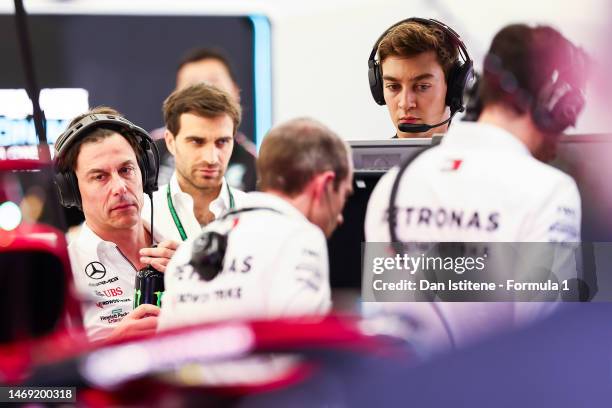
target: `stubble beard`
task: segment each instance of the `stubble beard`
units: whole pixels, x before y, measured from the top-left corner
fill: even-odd
[[[180,175],[184,182],[188,184],[190,188],[202,192],[206,192],[220,188],[223,179],[224,173],[220,172],[218,177],[211,178],[199,177],[196,175],[197,171],[192,169],[188,175],[185,174],[185,172],[177,167],[177,173]]]

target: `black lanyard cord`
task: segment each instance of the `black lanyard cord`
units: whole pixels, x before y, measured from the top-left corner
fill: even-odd
[[[154,234],[154,229],[153,227],[154,223],[153,206],[154,208],[153,201],[153,194],[154,193],[150,192],[147,195],[149,196],[151,207],[151,212],[150,227],[151,243],[151,247],[155,247]]]

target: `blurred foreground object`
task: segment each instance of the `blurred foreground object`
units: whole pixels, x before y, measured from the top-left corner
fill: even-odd
[[[49,165],[33,160],[0,160],[0,356],[0,379],[9,383],[18,380],[29,364],[37,359],[35,349],[46,341],[57,336],[66,336],[69,328],[77,329],[81,323],[79,304],[73,295],[72,280],[63,230],[62,214],[51,182]]]

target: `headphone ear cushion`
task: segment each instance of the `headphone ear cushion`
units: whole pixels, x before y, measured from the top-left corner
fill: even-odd
[[[383,86],[381,67],[378,61],[373,60],[369,61],[368,75],[370,90],[373,97],[375,101],[378,105],[385,105]]]
[[[142,178],[143,192],[146,194],[151,194],[159,189],[157,184],[159,164],[159,154],[154,143],[148,134],[143,134],[139,132],[133,132],[130,137],[135,137],[138,143],[140,153],[138,156],[138,165],[141,171]]]
[[[577,119],[584,107],[585,103],[585,99],[581,92],[577,90],[571,89],[559,99],[552,110],[551,114],[555,121],[559,126],[563,126],[563,130],[570,126],[575,126]]]
[[[473,77],[473,64],[470,59],[462,64],[458,62],[454,65],[449,74],[447,85],[447,90],[445,104],[450,107],[452,113],[457,112],[462,112],[465,110],[464,101],[464,93],[469,80]]]
[[[158,185],[157,181],[158,177],[159,160],[159,156],[157,152],[156,147],[150,139],[142,138],[140,144],[142,156],[139,165],[141,169],[143,180],[143,190],[145,194],[150,194],[158,190]]]
[[[141,151],[141,156],[138,160],[138,165],[140,169],[141,173],[143,190],[144,194],[148,193],[149,180],[148,161],[147,155],[146,151]]]
[[[194,242],[192,250],[192,255],[190,264],[204,281],[210,281],[216,277],[223,269],[225,255],[228,243],[228,236],[214,231],[209,231],[201,234]]]
[[[78,181],[74,172],[70,171],[65,173],[57,172],[54,177],[54,181],[58,191],[61,205],[68,208],[74,207],[82,209],[81,203],[81,199],[78,186]]]
[[[143,189],[146,194],[150,194],[158,189],[157,182],[157,170],[153,156],[153,152],[149,149],[144,151],[144,158],[145,162],[144,165],[145,171],[143,171],[143,177],[145,177],[145,181],[143,185]]]
[[[581,92],[573,88],[567,83],[563,81],[559,81],[543,87],[540,92],[538,99],[533,108],[532,115],[534,122],[539,129],[547,133],[560,133],[569,127],[575,125],[578,117],[582,110],[585,104],[585,99]]]
[[[74,204],[73,206],[81,210],[82,210],[82,205],[80,192],[78,184],[78,180],[74,171],[70,171],[67,175],[67,179],[69,180],[68,186],[72,189],[72,195],[74,198]]]

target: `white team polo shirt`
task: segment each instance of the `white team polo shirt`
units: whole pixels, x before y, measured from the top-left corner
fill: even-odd
[[[160,186],[158,190],[153,193],[154,215],[154,227],[156,232],[167,239],[182,243],[182,238],[171,212],[168,200],[168,185],[170,189],[171,200],[178,218],[183,227],[184,231],[188,238],[192,237],[200,233],[202,227],[195,216],[193,199],[191,195],[182,191],[178,183],[175,171],[171,178],[169,184]],[[232,200],[237,208],[247,194],[234,188],[230,188],[225,179],[223,179],[220,193],[218,197],[210,203],[209,210],[214,214],[215,218],[219,218],[222,214],[229,210]],[[145,197],[145,203],[141,215],[145,221],[150,222],[150,201],[148,197]]]
[[[397,227],[396,233],[401,241],[430,242],[580,242],[581,203],[577,187],[572,177],[535,159],[522,142],[508,132],[492,125],[476,123],[458,123],[451,127],[439,146],[434,147],[422,154],[407,168],[402,177],[395,204],[398,208]],[[458,345],[466,344],[486,333],[523,324],[548,313],[556,305],[552,303],[515,303],[439,302],[437,311],[431,304],[423,302],[401,303],[380,302],[364,304],[364,312],[398,311],[411,317],[420,325],[423,344],[434,348],[448,346],[446,330],[438,315],[442,313]],[[391,190],[399,169],[394,168],[381,178],[369,200],[365,222],[365,234],[367,242],[390,242],[387,215]]]
[[[440,242],[450,241],[479,242],[580,242],[581,200],[576,184],[570,176],[534,158],[521,141],[503,129],[491,125],[476,123],[459,123],[453,125],[439,146],[430,149],[417,158],[403,174],[396,200],[398,208],[398,236],[403,241]],[[389,242],[389,234],[386,220],[392,186],[399,170],[395,167],[382,177],[370,197],[365,220],[366,239],[370,242]]]
[[[267,193],[252,192],[246,195],[244,207],[271,207],[274,211],[260,209],[241,213],[209,224],[202,230],[224,233],[231,229],[222,272],[209,282],[202,280],[189,264],[195,236],[179,247],[169,264],[165,276],[165,292],[158,327],[164,329],[181,325],[230,319],[271,318],[290,316],[326,314],[331,306],[327,249],[326,239],[322,231],[306,219],[302,213],[285,200]]]
[[[81,302],[81,309],[83,314],[84,326],[90,340],[98,340],[108,336],[121,320],[125,316],[133,309],[133,303],[135,287],[136,268],[113,242],[104,241],[91,230],[85,221],[78,235],[68,246],[68,250],[76,288]],[[161,242],[160,237],[156,232],[154,241]]]

